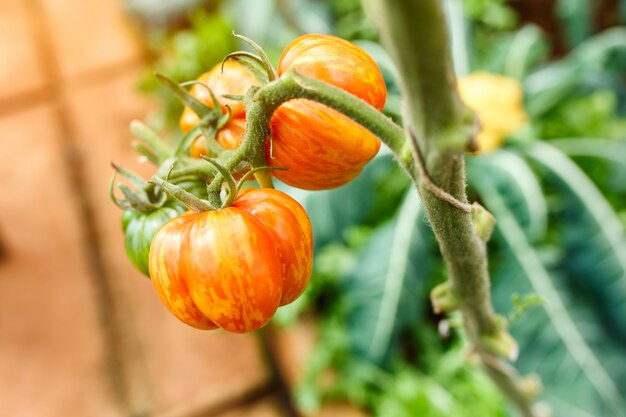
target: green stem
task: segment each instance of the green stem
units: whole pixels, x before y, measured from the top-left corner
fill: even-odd
[[[213,207],[209,204],[183,189],[164,180],[158,177],[152,177],[149,182],[158,185],[169,194],[181,202],[189,208],[197,212],[202,212],[216,209],[220,207]]]
[[[172,155],[173,151],[163,140],[158,134],[142,122],[137,120],[132,120],[130,126],[131,133],[142,141],[146,145],[148,145],[148,149],[151,150],[159,163],[163,161]],[[142,145],[142,149],[146,147]]]
[[[470,213],[452,206],[428,186],[429,180],[464,206],[468,205],[463,152],[471,141],[473,126],[473,115],[462,104],[453,86],[455,81],[449,58],[447,33],[440,0],[405,1],[401,0],[363,0],[379,31],[383,43],[395,63],[398,70],[401,90],[406,101],[407,110],[404,122],[409,132],[408,140],[413,141],[414,159],[423,158],[424,171],[430,179],[417,182],[424,207],[448,269],[450,288],[458,299],[465,329],[469,339],[475,346],[488,373],[525,417],[534,417],[538,415],[530,400],[522,391],[519,377],[513,368],[493,355],[515,357],[516,345],[510,336],[505,332],[492,307],[485,240],[485,233],[478,234]]]
[[[300,75],[293,71],[284,74],[278,79],[260,88],[253,88],[246,95],[246,103],[247,131],[241,146],[225,166],[230,170],[242,162],[248,162],[255,168],[267,165],[265,154],[266,139],[270,132],[269,128],[271,118],[275,110],[283,103],[295,99],[309,99],[326,105],[346,115],[365,127],[382,140],[393,151],[401,165],[416,184],[419,177],[409,148],[405,141],[403,129],[397,125],[389,118],[367,103],[352,95],[342,90],[323,82]],[[266,171],[261,171],[255,174],[263,187],[270,185],[271,175]],[[218,189],[223,180],[222,176],[218,175],[208,189],[214,191]],[[265,184],[262,182],[264,177],[268,179]]]

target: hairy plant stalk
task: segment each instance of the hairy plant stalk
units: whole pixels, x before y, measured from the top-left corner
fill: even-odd
[[[381,40],[397,66],[401,90],[406,101],[406,114],[404,122],[415,136],[416,159],[421,157],[431,181],[463,204],[467,204],[465,174],[463,153],[471,141],[473,128],[473,115],[461,102],[454,88],[454,77],[449,57],[447,33],[440,0],[363,0],[381,36]],[[476,348],[488,373],[524,417],[535,417],[539,415],[515,370],[492,354],[514,359],[517,353],[515,343],[502,327],[501,321],[494,313],[491,301],[485,242],[477,233],[470,214],[453,206],[428,189],[426,181],[420,180],[418,189],[448,269],[449,281],[458,301],[467,335]]]

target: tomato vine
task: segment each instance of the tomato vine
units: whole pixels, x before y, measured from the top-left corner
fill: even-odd
[[[245,134],[236,151],[217,146],[219,132],[243,114],[222,103],[208,84],[194,84],[191,94],[175,83],[161,77],[197,117],[185,116],[187,133],[174,153],[151,133],[139,132],[147,146],[138,149],[161,167],[151,182],[196,211],[171,220],[156,234],[150,254],[150,274],[164,303],[179,318],[192,326],[207,329],[219,327],[236,332],[251,331],[264,325],[283,302],[289,302],[301,292],[311,270],[305,265],[299,278],[288,278],[286,259],[297,263],[300,255],[310,264],[312,253],[303,242],[299,251],[291,250],[286,241],[309,241],[310,231],[301,221],[290,238],[276,235],[275,219],[258,213],[259,201],[241,202],[255,192],[240,191],[232,176],[250,169],[255,177],[262,188],[256,192],[271,195],[282,201],[272,209],[281,212],[281,205],[291,207],[275,218],[302,218],[303,208],[290,203],[289,197],[272,190],[272,174],[267,168],[274,165],[268,147],[268,137],[271,148],[273,118],[285,103],[303,99],[320,104],[319,111],[335,111],[346,117],[347,123],[364,128],[387,145],[418,190],[448,268],[449,280],[431,294],[435,308],[444,311],[460,310],[467,335],[487,371],[526,417],[540,415],[525,391],[524,382],[502,359],[515,360],[518,346],[507,332],[505,321],[494,313],[490,298],[486,246],[494,220],[482,207],[469,204],[465,190],[464,152],[472,147],[472,139],[476,131],[474,116],[461,102],[452,86],[454,81],[447,53],[445,28],[439,2],[435,0],[412,2],[372,0],[368,3],[385,44],[398,65],[406,106],[404,129],[380,112],[380,99],[370,97],[368,87],[342,85],[305,68],[306,77],[288,64],[276,72],[259,46],[240,36],[257,51],[258,55],[240,52],[228,56],[256,77],[260,85],[249,82],[246,91],[227,92],[220,96],[245,108]],[[351,171],[339,166],[339,181],[326,184],[329,189],[352,179],[373,155],[359,155],[361,148],[346,146],[343,157],[356,160]],[[199,134],[203,135],[212,159],[198,162],[182,156]],[[317,189],[321,184],[311,180],[316,172],[298,178],[298,167],[290,166],[293,175],[277,175],[304,188]],[[205,196],[198,197],[175,182],[190,178],[209,180]],[[256,252],[263,267],[258,273],[253,269]],[[199,99],[192,94],[204,90],[211,100]],[[226,199],[221,198],[225,180],[229,189]],[[420,24],[410,20],[408,16],[419,16]],[[229,259],[228,251],[240,254]],[[293,282],[297,290],[286,289]]]

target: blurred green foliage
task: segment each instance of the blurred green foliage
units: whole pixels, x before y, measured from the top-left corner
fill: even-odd
[[[189,14],[188,27],[171,33],[165,28],[154,28],[147,32],[147,45],[150,52],[155,58],[151,68],[142,78],[139,85],[140,89],[156,96],[160,104],[157,108],[157,113],[152,116],[151,125],[160,130],[176,127],[182,110],[182,106],[179,101],[174,98],[169,90],[158,81],[154,74],[155,72],[165,74],[170,78],[182,82],[195,79],[218,63],[230,52],[236,47],[236,40],[232,35],[233,28],[229,20],[217,14],[211,14],[201,8]]]
[[[455,65],[460,72],[486,70],[518,78],[524,87],[526,107],[531,119],[528,126],[509,138],[504,148],[491,154],[467,158],[469,193],[497,217],[497,230],[489,245],[494,301],[497,311],[511,319],[511,331],[521,344],[520,358],[514,365],[523,373],[539,374],[545,386],[540,398],[552,406],[556,417],[621,416],[626,414],[626,127],[626,30],[623,26],[599,31],[589,15],[597,6],[589,0],[559,0],[553,18],[561,23],[562,33],[546,33],[531,23],[522,21],[505,0],[445,0]],[[345,398],[371,411],[374,416],[506,416],[511,414],[501,394],[464,351],[458,315],[448,318],[433,315],[428,298],[429,289],[445,279],[446,272],[417,196],[389,154],[383,150],[355,181],[337,190],[308,192],[279,185],[302,203],[312,219],[315,239],[314,274],[307,292],[296,302],[280,310],[274,322],[289,326],[302,314],[315,315],[319,324],[319,341],[293,397],[301,408],[311,412],[327,399]],[[219,14],[192,13],[189,29],[153,39],[157,70],[181,81],[197,77],[235,47],[230,29],[256,39],[275,61],[286,42],[303,32],[332,32],[359,43],[378,61],[388,86],[386,113],[400,122],[400,99],[393,64],[377,41],[371,24],[366,20],[358,0],[320,0],[268,1],[234,0],[225,3]],[[551,58],[556,34],[575,47],[558,59]],[[174,122],[179,110],[169,97],[160,121]],[[144,87],[162,94],[147,77]],[[620,2],[623,20],[626,2]]]

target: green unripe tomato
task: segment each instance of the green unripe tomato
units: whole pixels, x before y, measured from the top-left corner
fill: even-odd
[[[123,231],[125,235],[125,250],[129,259],[135,267],[145,275],[149,276],[148,262],[151,243],[155,235],[161,228],[164,224],[173,218],[182,214],[187,210],[184,206],[178,203],[168,203],[161,207],[149,213],[144,213],[133,210],[124,210],[121,221]]]

